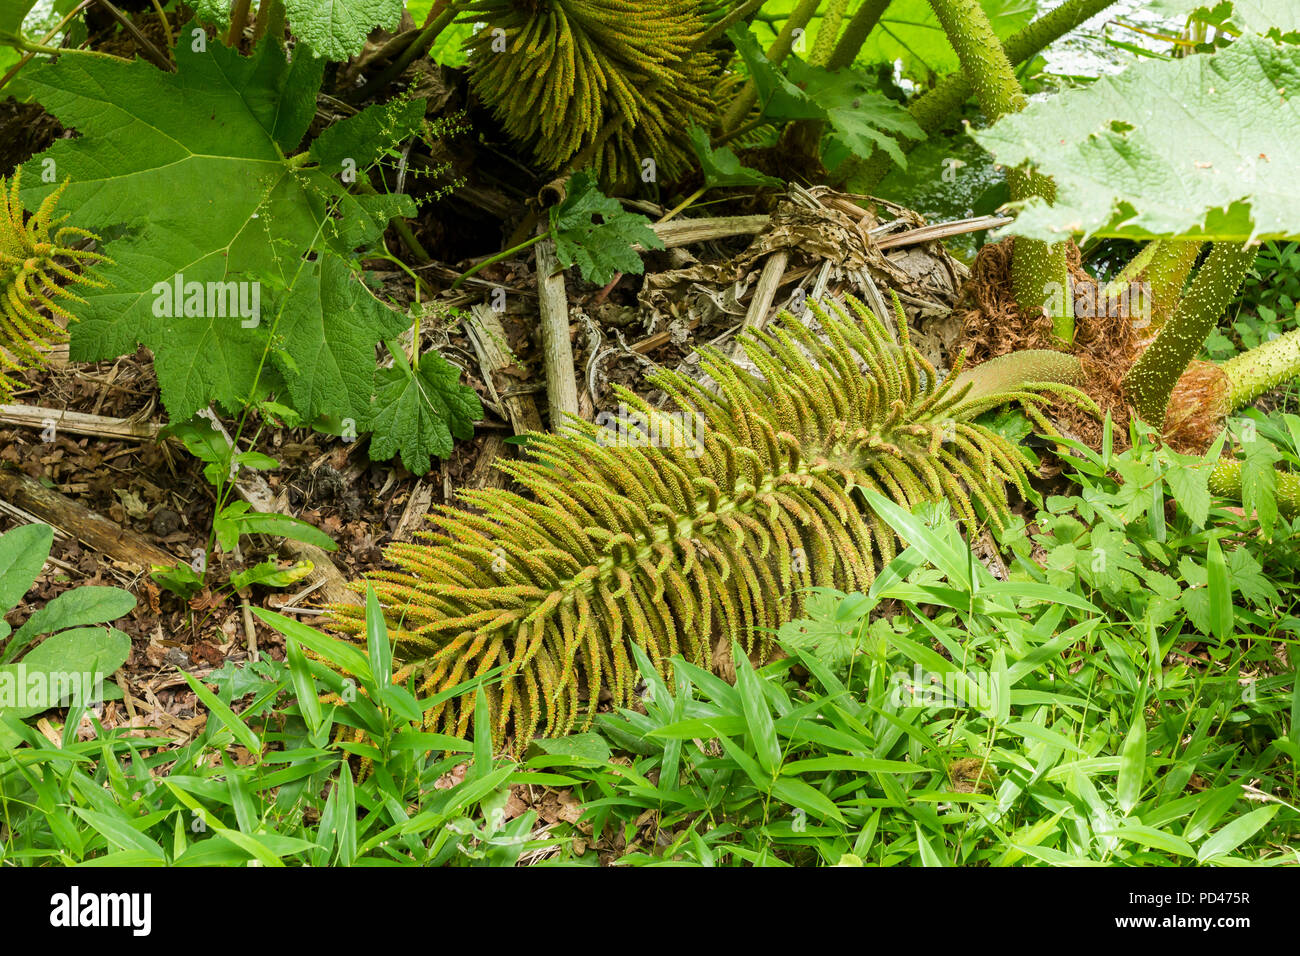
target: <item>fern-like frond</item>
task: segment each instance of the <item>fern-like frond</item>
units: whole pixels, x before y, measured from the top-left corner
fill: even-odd
[[[625,389],[619,392],[630,426],[617,434],[603,425],[577,422],[559,434],[530,436],[529,458],[501,466],[526,493],[491,489],[464,493],[469,509],[441,506],[423,543],[394,543],[386,555],[399,569],[370,576],[395,632],[402,681],[413,676],[425,696],[502,666],[504,678],[490,692],[498,743],[509,735],[520,749],[534,733],[561,734],[591,723],[601,686],[620,707],[629,703],[637,681],[630,646],[639,645],[665,674],[674,654],[707,668],[738,639],[749,652],[765,653],[770,632],[800,613],[805,588],[828,585],[848,592],[870,587],[878,566],[896,554],[896,535],[869,507],[860,489],[876,490],[906,507],[946,498],[969,528],[984,517],[998,525],[1008,513],[1007,485],[1027,486],[1028,459],[1017,446],[972,419],[993,404],[1016,402],[1036,414],[1052,392],[1087,399],[1063,383],[970,395],[971,385],[956,386],[959,369],[941,383],[934,368],[909,344],[900,307],[901,342],[865,306],[850,299],[856,317],[814,306],[818,333],[785,312],[772,328],[744,338],[743,351],[760,375],[752,375],[714,350],[705,350],[701,364],[718,391],[675,372],[660,372],[651,382],[671,398],[676,411],[666,413]],[[461,735],[469,728],[472,696],[428,712],[430,726]],[[357,633],[364,627],[360,609],[335,605],[331,613],[344,630]]]
[[[0,350],[0,396],[9,397],[17,383],[5,373],[27,369],[44,362],[43,350],[66,338],[66,332],[52,317],[73,318],[59,300],[82,301],[65,287],[76,284],[100,285],[84,272],[86,266],[104,261],[104,255],[75,247],[80,241],[97,238],[87,231],[62,225],[67,217],[53,215],[64,186],[48,194],[36,211],[27,217],[19,195],[21,170],[17,170],[8,184],[0,177]]]
[[[501,121],[508,136],[531,146],[540,165],[555,170],[594,141],[608,118],[625,117],[619,131],[602,146],[593,160],[597,177],[606,184],[632,180],[639,175],[644,159],[653,159],[661,173],[670,175],[690,164],[687,128],[710,112],[710,91],[718,76],[713,55],[691,49],[707,27],[696,0],[480,0],[467,8],[468,19],[486,24],[468,42],[471,86]]]

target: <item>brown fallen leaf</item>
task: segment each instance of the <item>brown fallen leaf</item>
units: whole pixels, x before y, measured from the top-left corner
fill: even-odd
[[[197,641],[188,649],[192,661],[218,666],[225,661],[225,654],[218,646],[207,641]]]

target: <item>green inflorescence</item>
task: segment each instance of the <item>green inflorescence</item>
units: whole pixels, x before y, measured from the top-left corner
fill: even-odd
[[[493,110],[511,137],[531,147],[538,162],[548,170],[558,169],[582,150],[599,143],[592,163],[598,178],[607,185],[639,179],[646,160],[654,161],[657,175],[671,175],[692,163],[687,130],[713,111],[709,92],[718,79],[716,57],[695,47],[707,27],[697,0],[480,0],[467,8],[469,18],[484,25],[468,42],[471,85],[479,97]],[[623,122],[600,144],[601,128],[617,117]]]
[[[751,652],[765,653],[772,631],[801,612],[807,587],[828,586],[850,591],[869,587],[879,565],[896,555],[896,534],[870,507],[860,489],[870,489],[907,507],[946,498],[969,530],[985,518],[998,526],[1008,512],[1007,485],[1026,487],[1028,460],[1018,446],[973,419],[995,406],[1016,401],[1045,431],[1052,431],[1041,410],[1052,393],[1089,401],[1070,385],[994,376],[976,381],[953,374],[940,382],[935,370],[909,343],[899,307],[900,342],[867,307],[850,299],[857,321],[838,309],[813,308],[820,334],[785,312],[772,330],[743,337],[743,350],[762,377],[751,375],[713,349],[703,349],[702,369],[718,386],[717,394],[678,372],[659,372],[651,383],[668,395],[678,410],[668,413],[623,389],[618,395],[640,426],[636,434],[672,440],[610,442],[611,429],[581,422],[558,434],[529,435],[529,458],[501,466],[529,496],[496,489],[465,492],[465,507],[442,506],[431,517],[441,528],[424,534],[425,543],[395,543],[386,555],[400,570],[376,572],[370,578],[395,634],[399,681],[413,680],[424,697],[501,666],[504,676],[488,690],[496,738],[521,750],[535,732],[561,735],[592,720],[601,685],[619,707],[629,704],[637,684],[631,646],[640,646],[665,674],[674,654],[708,669],[738,640]],[[447,701],[426,713],[428,727],[464,734],[473,710],[473,695]],[[359,633],[366,627],[361,608],[339,605],[330,610],[345,632]],[[1044,378],[1052,373],[1039,363],[1026,374]]]
[[[44,364],[43,350],[66,339],[66,331],[52,319],[59,318],[69,322],[74,318],[57,300],[83,301],[66,287],[77,284],[103,288],[103,283],[90,277],[84,268],[107,260],[102,254],[76,247],[81,241],[98,239],[86,230],[61,225],[67,216],[54,217],[63,186],[49,194],[34,213],[27,217],[19,196],[21,171],[16,171],[8,185],[0,178],[0,395],[8,397],[18,384],[7,374]]]

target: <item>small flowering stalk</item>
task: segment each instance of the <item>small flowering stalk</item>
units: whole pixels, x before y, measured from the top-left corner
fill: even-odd
[[[85,301],[67,290],[70,285],[104,286],[85,271],[91,265],[107,261],[103,254],[76,247],[79,242],[98,239],[91,232],[62,224],[68,216],[54,217],[55,208],[64,186],[47,195],[35,213],[25,218],[20,192],[20,169],[7,185],[0,178],[0,394],[8,398],[16,384],[6,373],[45,364],[44,350],[66,339],[66,331],[54,319],[70,321],[74,318],[57,300]]]

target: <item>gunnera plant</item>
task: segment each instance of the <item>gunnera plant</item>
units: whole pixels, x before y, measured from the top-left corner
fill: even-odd
[[[618,707],[628,705],[637,685],[631,645],[639,645],[666,675],[673,655],[712,670],[726,671],[733,638],[753,654],[767,654],[771,631],[800,613],[809,586],[864,589],[896,551],[895,532],[871,510],[861,488],[880,493],[907,507],[946,498],[969,531],[983,519],[999,526],[1008,511],[1008,485],[1027,491],[1028,460],[1017,446],[974,419],[1007,401],[1017,403],[1049,434],[1053,430],[1040,411],[1054,392],[1090,402],[1070,384],[1078,362],[1057,352],[1027,352],[943,379],[909,342],[900,306],[897,317],[900,341],[865,306],[849,299],[856,321],[839,308],[812,307],[818,330],[783,312],[772,329],[743,337],[743,351],[760,374],[752,374],[713,349],[703,349],[701,367],[718,391],[674,371],[660,371],[651,381],[676,407],[667,412],[620,388],[626,439],[600,424],[576,422],[557,434],[529,435],[528,458],[500,466],[528,495],[494,489],[463,492],[464,507],[441,506],[430,516],[439,530],[421,533],[422,542],[391,544],[385,555],[398,568],[369,576],[394,633],[399,682],[413,679],[422,694],[433,694],[501,666],[502,678],[488,687],[496,740],[521,750],[535,732],[562,735],[591,722],[602,684]],[[462,735],[469,725],[474,695],[463,695],[427,711],[427,726]],[[364,630],[363,608],[335,605],[330,611],[344,632]]]
[[[669,176],[689,166],[691,156],[687,135],[690,125],[711,112],[710,90],[718,78],[716,57],[697,47],[708,28],[697,0],[480,0],[466,8],[470,19],[487,24],[467,42],[471,87],[501,121],[508,135],[531,147],[538,163],[547,170],[556,170],[585,148],[595,148],[592,167],[603,184],[629,182],[639,177],[643,161],[652,158],[659,174]],[[617,130],[600,142],[602,129],[611,118],[622,118]]]
[[[64,186],[48,194],[34,214],[27,216],[20,198],[20,170],[16,170],[9,184],[0,177],[0,396],[9,397],[17,384],[8,374],[45,363],[43,350],[66,339],[66,332],[52,318],[73,319],[57,300],[84,301],[66,288],[77,283],[101,288],[103,284],[87,275],[85,267],[105,261],[104,255],[77,246],[82,242],[98,238],[86,230],[61,225],[68,216],[55,217],[55,210]]]

